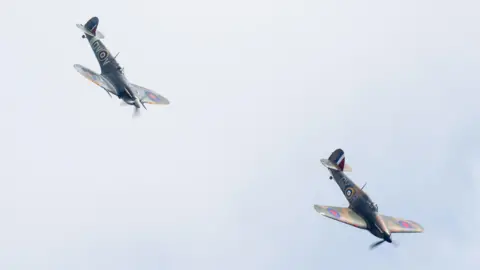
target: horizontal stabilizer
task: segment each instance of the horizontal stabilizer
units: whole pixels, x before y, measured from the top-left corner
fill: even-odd
[[[352,170],[352,169],[348,164],[344,164],[344,166],[343,170],[336,164],[331,161],[327,159],[321,159],[321,163],[326,167],[333,170],[340,171],[351,172]]]
[[[96,30],[95,34],[90,31],[87,29],[81,24],[76,24],[76,26],[86,34],[92,37],[97,37],[99,39],[104,39],[104,36],[100,31]]]
[[[339,171],[341,169],[338,166],[329,160],[327,159],[321,159],[321,163],[326,167],[330,169]]]

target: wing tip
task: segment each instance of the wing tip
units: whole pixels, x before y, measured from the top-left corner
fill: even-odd
[[[414,225],[415,229],[415,231],[420,232],[418,233],[423,233],[424,231],[424,227],[418,223],[414,221],[410,220],[408,220],[408,222]]]
[[[79,72],[83,72],[85,71],[90,72],[94,72],[88,68],[83,66],[79,64],[74,64],[73,67]]]
[[[164,97],[162,95],[161,97],[161,101],[156,104],[163,105],[169,105],[170,103],[170,101]]]
[[[147,95],[152,102],[153,104],[162,105],[169,105],[170,103],[170,101],[168,99],[161,95],[150,90],[149,89]]]
[[[328,211],[325,209],[327,209],[326,207],[318,205],[314,205],[314,208],[316,212],[325,217],[332,218],[324,211]]]

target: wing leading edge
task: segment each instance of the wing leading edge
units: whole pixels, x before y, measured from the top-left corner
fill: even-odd
[[[363,229],[367,229],[367,224],[364,219],[357,214],[352,210],[348,208],[330,206],[326,206],[314,205],[314,208],[317,212],[326,217],[358,228]]]
[[[383,215],[379,215],[384,221],[391,233],[422,233],[425,229],[419,224],[414,221],[397,218],[392,217]]]

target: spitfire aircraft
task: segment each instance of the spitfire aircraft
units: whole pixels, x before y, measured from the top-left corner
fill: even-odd
[[[159,104],[166,105],[170,103],[166,98],[153,91],[129,82],[125,77],[123,68],[119,65],[115,58],[119,55],[112,56],[100,39],[104,38],[103,34],[97,30],[99,19],[93,16],[85,25],[77,24],[77,27],[85,34],[81,37],[87,39],[96,57],[101,69],[101,74],[98,74],[91,70],[76,63],[74,67],[79,73],[102,88],[112,97],[111,94],[116,95],[119,99],[123,100],[125,104],[134,106],[134,116],[139,114],[140,105],[146,109],[145,104]]]
[[[344,172],[351,172],[351,167],[346,164],[344,152],[342,149],[337,149],[332,153],[328,159],[321,159],[321,163],[327,168],[331,174],[330,179],[334,179],[344,194],[349,204],[348,208],[343,207],[325,206],[314,205],[314,209],[322,215],[335,220],[355,227],[361,229],[368,230],[371,234],[383,240],[374,243],[370,246],[370,250],[385,242],[396,244],[392,239],[391,234],[396,233],[422,233],[424,230],[422,226],[414,221],[401,219],[383,215],[378,213],[378,207],[363,190],[364,186],[360,188],[347,177]]]

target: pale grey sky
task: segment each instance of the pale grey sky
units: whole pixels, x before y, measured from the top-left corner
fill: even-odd
[[[1,160],[3,165],[0,183],[0,269],[18,270],[83,269],[305,269],[477,269],[480,265],[479,233],[480,159],[478,148],[480,46],[478,1],[298,1],[265,0],[229,1],[84,1],[5,1],[0,12],[4,40],[0,43],[3,81]],[[346,201],[319,161],[340,146],[353,170],[350,176],[358,185],[368,182],[366,189],[383,214],[412,219],[425,226],[425,234],[393,236],[401,246],[383,245],[372,252],[367,247],[377,239],[367,233],[317,215],[312,204],[347,206]],[[76,72],[72,65],[78,63],[99,71],[94,55],[75,24],[84,22],[98,15],[106,46],[116,54],[130,81],[155,90],[172,101],[168,107],[152,106],[137,119],[131,120],[132,108],[124,106]]]

